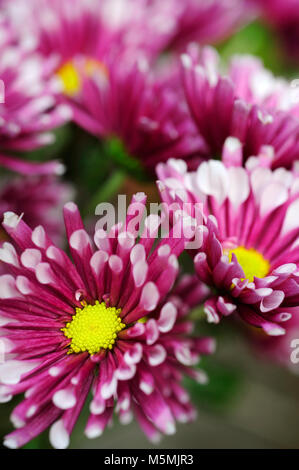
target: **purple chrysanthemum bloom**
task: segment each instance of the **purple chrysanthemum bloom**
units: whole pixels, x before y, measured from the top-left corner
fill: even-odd
[[[251,15],[251,9],[249,3],[245,0],[225,0],[220,2],[216,0],[205,0],[201,1],[195,0],[187,0],[183,2],[179,0],[167,0],[169,7],[173,12],[174,22],[174,26],[166,48],[171,49],[181,50],[190,42],[197,42],[201,44],[213,44],[224,39],[237,30],[243,24],[248,21]],[[153,2],[159,4],[159,0]]]
[[[268,335],[279,335],[285,332],[284,326],[291,317],[299,315],[299,237],[299,179],[297,175],[282,168],[272,171],[268,168],[257,166],[251,170],[236,166],[227,166],[221,161],[212,160],[201,163],[196,172],[188,172],[184,161],[172,161],[158,166],[159,187],[162,199],[168,204],[175,202],[186,212],[193,216],[203,216],[202,236],[203,243],[199,250],[193,252],[195,269],[200,280],[213,288],[214,293],[205,303],[205,311],[210,322],[218,323],[222,317],[236,314],[248,324],[262,328]],[[194,213],[195,203],[202,204],[201,212]],[[225,152],[231,152],[231,140],[225,144]]]
[[[15,213],[5,213],[3,225],[16,245],[6,244],[0,252],[1,259],[12,272],[1,277],[0,288],[1,322],[1,338],[6,348],[7,360],[0,367],[0,399],[5,402],[14,395],[25,392],[25,399],[14,410],[11,418],[17,430],[6,436],[5,445],[12,448],[20,447],[51,425],[50,440],[54,447],[63,448],[68,445],[70,435],[90,391],[93,395],[90,407],[90,415],[85,432],[90,439],[100,435],[116,411],[124,424],[130,420],[131,414],[135,415],[145,433],[151,440],[156,441],[160,434],[173,434],[176,420],[186,422],[195,417],[186,391],[180,386],[183,375],[188,375],[204,383],[206,379],[204,373],[193,367],[201,354],[210,354],[214,348],[214,341],[210,338],[191,337],[192,323],[187,316],[191,306],[206,298],[206,289],[195,285],[194,278],[184,278],[173,293],[169,293],[178,275],[178,257],[192,233],[192,222],[190,218],[182,218],[177,222],[180,228],[185,227],[189,235],[174,239],[172,232],[153,247],[160,224],[158,216],[151,215],[146,218],[141,238],[136,244],[136,209],[141,218],[145,205],[146,197],[142,192],[133,197],[124,225],[118,224],[108,233],[98,227],[94,238],[96,250],[84,228],[76,204],[68,203],[64,210],[65,222],[73,263],[66,254],[53,244],[41,226],[32,231]]]
[[[17,33],[21,38],[35,42],[36,49],[45,57],[55,56],[59,64],[63,64],[72,59],[76,55],[81,54],[91,58],[101,55],[103,51],[107,49],[108,43],[111,38],[109,35],[109,29],[104,26],[101,12],[102,0],[87,0],[83,2],[79,0],[65,0],[62,2],[58,0],[30,0],[30,2],[23,0],[17,0],[13,3],[4,1],[4,11],[8,17]]]
[[[111,27],[122,29],[124,42],[127,47],[139,49],[154,56],[164,51],[173,51],[180,50],[193,40],[203,44],[212,44],[224,39],[230,35],[249,19],[251,15],[251,8],[246,0],[224,0],[220,2],[216,0],[188,0],[182,1],[176,0],[130,0],[103,0],[102,7],[105,22]]]
[[[277,168],[281,166],[290,168],[293,162],[299,158],[299,129],[298,106],[298,92],[285,80],[273,77],[271,73],[265,69],[257,58],[250,56],[237,56],[233,58],[226,76],[221,75],[219,69],[219,58],[217,53],[214,49],[207,47],[200,50],[193,45],[187,54],[182,54],[184,88],[190,112],[199,131],[205,140],[206,146],[204,155],[207,159],[212,155],[217,156],[221,155],[223,144],[227,137],[232,136],[237,138],[241,141],[243,148],[243,161],[260,152],[263,146],[273,147],[272,167]]]
[[[30,227],[34,228],[41,225],[45,228],[46,232],[55,244],[61,245],[63,238],[63,222],[60,218],[62,209],[65,203],[73,198],[73,191],[70,185],[60,181],[57,177],[48,175],[42,175],[40,176],[35,175],[31,176],[18,176],[10,179],[6,179],[1,182],[0,191],[0,217],[2,221],[5,212],[10,211],[23,215],[23,219]],[[4,239],[8,238],[4,235]]]
[[[157,77],[158,73],[150,73],[145,57],[152,57],[143,43],[137,47],[132,37],[136,22],[140,23],[142,19],[132,19],[132,25],[124,19],[118,27],[113,26],[112,18],[108,21],[109,12],[113,16],[114,3],[103,3],[98,0],[92,0],[83,4],[79,1],[68,0],[64,2],[44,0],[33,1],[29,6],[21,0],[20,4],[25,11],[18,16],[35,20],[30,32],[37,30],[37,51],[54,64],[54,74],[62,88],[61,99],[71,105],[75,113],[74,120],[89,132],[113,142],[114,154],[122,154],[122,161],[132,170],[141,166],[153,173],[156,164],[171,157],[183,157],[192,162],[202,145],[202,138],[198,136],[196,128],[189,116],[186,105],[179,91],[171,83],[172,77],[163,78]],[[146,6],[141,4],[137,7],[137,13],[141,9],[145,17]],[[135,31],[137,36],[142,33]]]
[[[155,59],[162,51],[166,49],[171,37],[173,36],[177,23],[177,8],[174,10],[173,0],[168,0],[161,2],[154,0],[101,0],[101,14],[104,23],[110,30],[118,33],[123,47],[135,55],[141,53],[146,55],[147,57]]]
[[[114,28],[105,20],[103,11],[104,5],[101,0],[66,0],[62,2],[58,0],[18,0],[12,5],[10,1],[6,6],[5,10],[19,35],[28,42],[34,43],[35,49],[45,60],[51,61],[53,68],[53,73],[60,82],[63,94],[72,99],[76,94],[81,85],[81,80],[78,69],[87,76],[91,76],[97,71],[105,69],[102,62],[106,54],[114,52],[120,54],[120,52],[127,53],[124,49],[122,28]]]
[[[203,148],[203,139],[199,136],[196,128],[189,116],[186,105],[179,91],[175,89],[173,75],[175,71],[168,76],[157,72],[151,73],[145,61],[123,64],[114,59],[106,61],[105,71],[100,71],[92,77],[85,79],[78,99],[73,104],[73,110],[74,120],[89,132],[108,141],[118,141],[126,157],[131,164],[140,165],[153,173],[157,162],[165,161],[169,158],[180,158],[184,157],[190,166],[194,165],[194,161],[198,163],[198,154]]]
[[[58,81],[51,78],[50,64],[46,62],[37,53],[33,53],[27,43],[17,42],[12,32],[11,26],[4,19],[0,25],[0,74],[1,78],[0,135],[0,164],[24,173],[38,172],[51,173],[61,171],[61,166],[55,162],[37,165],[19,161],[9,155],[11,151],[29,151],[40,147],[53,141],[53,136],[49,131],[64,124],[71,116],[71,110],[66,105],[57,105],[57,94],[59,86]]]
[[[203,44],[212,44],[225,38],[248,20],[250,15],[250,10],[247,0],[224,0],[220,2],[216,0],[186,0],[182,2],[178,0],[113,0],[66,0],[62,2],[58,0],[16,0],[12,2],[4,0],[4,10],[12,20],[22,36],[30,37],[34,36],[39,49],[46,55],[53,52],[57,53],[67,61],[80,53],[91,58],[99,57],[106,50],[111,48],[111,43],[115,46],[130,50],[132,54],[144,53],[149,57],[156,58],[162,51],[180,49],[185,46],[191,41],[197,41]]]

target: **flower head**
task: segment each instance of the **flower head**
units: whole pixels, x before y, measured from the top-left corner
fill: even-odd
[[[4,1],[4,10],[9,19],[12,23],[18,35],[22,38],[33,43],[38,51],[45,57],[55,56],[61,65],[79,54],[94,57],[100,54],[108,45],[108,29],[105,29],[101,14],[101,5],[104,3],[100,0],[87,0],[83,2],[78,0],[65,0],[61,2],[58,0],[32,0],[28,2],[25,0],[17,0],[13,3]]]
[[[249,19],[251,10],[247,1],[239,0],[224,0],[220,2],[216,0],[187,0],[183,2],[178,0],[132,0],[104,0],[102,8],[104,18],[110,27],[117,27],[122,30],[123,38],[126,47],[134,47],[156,57],[160,52],[181,50],[190,42],[195,41],[201,44],[210,44],[218,42],[224,39]]]
[[[274,169],[282,166],[290,168],[299,155],[298,92],[285,80],[273,77],[269,71],[265,70],[259,60],[251,56],[237,56],[233,58],[227,76],[221,76],[219,69],[219,59],[216,51],[208,47],[199,50],[193,46],[189,48],[189,53],[182,55],[184,88],[189,109],[200,134],[206,142],[205,157],[220,156],[224,142],[230,135],[239,139],[243,147],[243,163],[252,156],[259,154],[264,146],[271,147],[273,155],[270,163]]]
[[[111,48],[111,40],[114,46],[124,48],[134,54],[144,54],[148,57],[155,58],[163,51],[183,49],[190,41],[196,41],[202,44],[212,44],[225,38],[250,18],[251,9],[247,0],[223,0],[219,2],[215,0],[186,0],[182,2],[178,0],[119,0],[66,0],[62,2],[58,0],[16,0],[12,2],[4,0],[4,9],[23,36],[34,38],[40,50],[47,55],[54,52],[68,60],[72,59],[78,53],[95,56],[99,56],[103,51]],[[75,40],[72,33],[76,32]]]
[[[70,109],[64,105],[57,105],[57,81],[52,79],[49,70],[49,66],[37,53],[33,53],[28,44],[24,42],[17,42],[12,35],[10,26],[6,23],[1,23],[0,28],[1,32],[0,55],[1,97],[0,118],[1,123],[0,136],[0,152],[7,154],[10,151],[26,151],[38,148],[53,141],[53,135],[48,132],[65,123],[71,116]]]
[[[169,204],[174,201],[179,204],[190,203],[182,207],[193,216],[194,203],[202,203],[203,226],[201,227],[203,243],[198,252],[193,252],[195,269],[200,280],[213,288],[214,293],[205,303],[205,311],[210,322],[218,323],[223,316],[235,314],[251,325],[262,328],[268,335],[283,335],[291,317],[298,315],[299,287],[299,253],[298,244],[299,226],[298,222],[299,194],[299,180],[297,175],[284,169],[271,170],[258,165],[252,170],[236,166],[226,167],[222,161],[211,160],[201,164],[195,172],[188,172],[183,162],[169,161],[167,165],[160,164],[157,171],[160,179],[159,185],[162,198]]]
[[[110,24],[105,13],[105,3],[100,0],[87,0],[83,2],[79,0],[32,0],[28,2],[24,0],[17,0],[13,6],[9,1],[5,6],[5,10],[22,39],[34,44],[35,49],[44,59],[52,64],[52,73],[60,83],[62,95],[71,99],[78,94],[81,88],[80,72],[89,77],[100,70],[104,71],[102,63],[106,55],[122,52],[128,54],[123,44],[122,27],[114,28]]]
[[[171,7],[174,20],[174,26],[167,45],[168,50],[174,49],[181,50],[192,41],[202,44],[213,44],[222,40],[231,34],[250,18],[251,14],[251,9],[248,2],[244,1],[226,0],[220,2],[216,0],[212,0],[205,1],[189,0],[182,2],[179,0],[168,0],[169,8]],[[161,3],[157,0],[157,4]]]
[[[192,324],[187,315],[192,305],[206,297],[206,290],[195,284],[193,277],[184,278],[175,290],[170,293],[178,273],[177,258],[189,237],[172,238],[171,234],[155,246],[154,242],[159,226],[159,218],[151,216],[147,217],[138,244],[135,237],[135,217],[136,203],[142,216],[146,198],[143,193],[135,196],[129,208],[125,223],[114,226],[109,233],[98,227],[94,239],[97,249],[93,248],[90,238],[84,229],[77,207],[69,202],[64,209],[65,222],[73,264],[66,254],[53,244],[41,226],[32,231],[15,213],[5,213],[3,226],[14,241],[15,246],[5,243],[0,255],[12,272],[1,277],[0,301],[1,309],[1,339],[6,345],[7,360],[0,367],[0,398],[5,402],[13,395],[25,392],[25,399],[13,411],[11,420],[18,429],[6,437],[5,444],[9,447],[19,447],[50,426],[50,440],[54,447],[63,448],[68,445],[69,437],[90,391],[93,396],[90,407],[90,415],[85,432],[90,439],[99,436],[110,421],[115,409],[122,423],[128,423],[133,413],[150,440],[156,441],[160,434],[172,434],[175,430],[175,421],[188,421],[195,416],[187,394],[180,383],[184,373],[204,383],[206,376],[193,368],[201,354],[210,354],[214,349],[213,339],[191,337]],[[183,218],[177,223],[189,226],[190,220]]]
[[[158,77],[156,73],[150,73],[147,63],[138,61],[131,64],[120,64],[115,60],[108,60],[105,65],[105,75],[101,72],[83,82],[82,92],[78,99],[73,105],[74,120],[81,126],[93,134],[110,141],[117,140],[120,144],[127,159],[134,166],[140,166],[152,172],[159,161],[166,161],[169,157],[178,158],[183,156],[190,166],[198,161],[198,153],[202,148],[203,142],[189,116],[184,102],[179,91],[173,88],[173,77]]]
[[[37,39],[36,49],[52,66],[52,73],[61,86],[61,99],[72,106],[75,121],[89,132],[107,140],[118,147],[117,154],[122,154],[122,160],[129,168],[141,172],[144,168],[153,172],[157,162],[173,156],[185,157],[192,162],[203,140],[196,135],[196,129],[187,112],[185,104],[176,90],[163,80],[156,79],[145,64],[155,55],[146,44],[155,33],[146,34],[146,27],[151,31],[166,23],[161,20],[163,8],[143,2],[112,1],[104,2],[93,0],[86,2],[67,0],[63,2],[44,0],[29,3],[19,0],[20,12],[17,17],[23,17],[30,26],[28,34],[31,38],[33,30]],[[155,10],[155,19],[148,20],[149,12]],[[10,17],[16,17],[12,10]]]

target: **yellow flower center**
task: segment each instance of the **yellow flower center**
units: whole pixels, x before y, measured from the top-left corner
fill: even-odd
[[[72,97],[76,95],[81,91],[82,85],[82,76],[91,77],[97,73],[101,73],[104,78],[107,78],[108,73],[106,67],[100,62],[94,59],[90,58],[84,58],[77,62],[78,64],[73,61],[69,61],[62,65],[56,73],[61,80],[63,84],[63,89],[65,94]]]
[[[72,96],[76,95],[80,90],[81,88],[81,79],[79,75],[78,71],[75,67],[72,62],[66,62],[57,72],[57,74],[61,80],[63,84],[64,92],[66,94]]]
[[[270,263],[263,256],[263,255],[253,248],[247,249],[242,246],[240,246],[234,249],[225,251],[228,256],[230,262],[232,259],[232,252],[236,255],[238,262],[241,266],[245,274],[245,278],[252,282],[254,279],[254,277],[261,278],[265,277],[268,273],[270,269]]]
[[[65,328],[61,329],[65,336],[71,340],[69,353],[74,353],[87,352],[92,355],[98,352],[102,349],[112,349],[118,334],[126,325],[122,323],[119,315],[121,310],[114,307],[106,307],[105,302],[96,301],[94,305],[86,305],[81,308],[76,308],[76,313],[73,317],[71,322],[67,323]]]

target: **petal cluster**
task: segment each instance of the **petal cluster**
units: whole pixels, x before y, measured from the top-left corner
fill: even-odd
[[[5,154],[9,151],[29,151],[40,147],[53,141],[53,136],[49,131],[63,124],[70,119],[71,113],[69,108],[64,105],[57,105],[57,94],[59,87],[57,81],[52,78],[49,66],[38,53],[33,52],[31,46],[25,41],[20,43],[16,41],[9,25],[4,22],[0,25],[1,35],[6,39],[0,45],[1,106],[0,115],[1,126],[0,133],[0,151]]]
[[[56,244],[61,245],[64,238],[63,227],[63,219],[61,215],[62,209],[64,204],[73,197],[74,193],[73,189],[70,185],[59,180],[57,177],[48,175],[31,175],[29,176],[16,176],[3,181],[0,190],[0,212],[2,220],[5,212],[12,211],[18,214],[23,214],[23,220],[32,228],[42,225],[50,237]]]
[[[105,38],[116,39],[119,45],[134,53],[144,53],[151,58],[166,50],[178,50],[185,46],[191,41],[197,41],[202,44],[219,42],[250,19],[252,12],[249,1],[243,0],[224,0],[220,2],[213,0],[187,0],[183,2],[176,0],[165,0],[161,2],[157,0],[88,0],[83,2],[78,0],[65,0],[61,3],[57,0],[31,0],[29,4],[26,0],[17,0],[13,2],[3,0],[4,9],[16,24],[16,28],[28,37],[34,35],[40,48],[47,53],[52,50],[60,50],[64,55],[66,51],[99,51],[104,44]],[[70,31],[76,31],[76,37],[71,35]]]
[[[298,238],[299,234],[298,214],[299,202],[299,182],[297,173],[281,169],[272,171],[268,168],[258,166],[251,170],[236,166],[226,167],[222,161],[211,160],[201,164],[195,172],[188,172],[183,162],[169,161],[167,165],[162,164],[158,165],[159,187],[162,199],[169,205],[173,202],[180,205],[185,212],[193,216],[199,216],[198,223],[202,224],[202,244],[198,252],[193,251],[195,269],[200,280],[216,290],[217,294],[208,299],[205,304],[205,311],[210,322],[218,323],[220,319],[233,313],[238,314],[245,322],[261,328],[270,335],[283,334],[291,317],[298,314],[299,286],[298,266],[299,260]],[[256,275],[246,279],[244,260],[244,252],[251,270],[259,258],[265,260],[264,266],[269,266],[268,274],[259,277],[260,267],[256,265]],[[202,204],[201,212],[194,213],[195,202]],[[251,255],[252,251],[255,253],[254,260]]]
[[[227,75],[221,75],[218,55],[214,49],[207,47],[199,50],[196,46],[191,46],[186,54],[182,56],[184,88],[190,112],[199,131],[206,143],[205,157],[221,155],[224,142],[229,136],[236,137],[243,145],[243,163],[252,156],[261,153],[264,147],[271,147],[272,151],[270,158],[272,168],[284,167],[290,168],[299,155],[299,129],[297,92],[287,81],[273,77],[269,71],[265,70],[259,60],[250,56],[238,56],[232,59]]]
[[[126,65],[114,60],[108,60],[105,64],[106,74],[99,73],[94,76],[84,80],[82,92],[77,101],[73,104],[74,118],[77,123],[91,133],[106,139],[116,139],[121,142],[128,159],[138,162],[146,169],[152,173],[157,163],[172,157],[176,158],[184,155],[191,166],[202,146],[202,138],[198,137],[196,129],[188,114],[184,101],[180,100],[181,94],[169,84],[169,78],[158,79],[152,74],[144,61]]]
[[[5,243],[0,252],[1,261],[6,264],[10,274],[2,275],[0,281],[1,338],[5,343],[7,359],[0,367],[0,401],[7,401],[14,395],[25,392],[25,399],[14,410],[10,419],[18,429],[6,437],[5,444],[9,447],[20,447],[51,425],[50,439],[54,447],[63,448],[68,445],[71,432],[90,391],[93,396],[90,407],[90,415],[85,432],[90,439],[99,436],[110,421],[115,409],[122,423],[128,423],[134,414],[148,437],[156,442],[160,434],[172,434],[175,430],[175,421],[189,421],[195,415],[187,394],[181,386],[182,377],[186,374],[202,382],[207,381],[204,373],[193,368],[201,354],[210,354],[214,349],[214,342],[211,338],[191,337],[193,324],[188,317],[189,310],[207,296],[207,289],[199,285],[193,276],[185,277],[171,293],[178,274],[177,258],[192,235],[176,239],[170,234],[153,247],[160,222],[158,217],[147,216],[137,244],[134,230],[136,205],[143,216],[146,198],[142,192],[133,198],[125,223],[113,226],[109,233],[97,226],[94,237],[95,249],[85,229],[76,205],[68,202],[64,210],[65,224],[73,263],[64,252],[54,245],[41,226],[31,230],[20,217],[11,212],[5,214],[3,226],[15,244]],[[105,302],[107,308],[116,307],[122,323],[112,349],[102,349],[91,355],[87,352],[75,353],[70,348],[70,339],[63,332],[75,314],[87,305],[94,305],[98,301]],[[177,224],[190,224],[190,218],[184,217]]]

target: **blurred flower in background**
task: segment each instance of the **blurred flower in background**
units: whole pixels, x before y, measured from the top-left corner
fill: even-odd
[[[57,94],[60,84],[52,78],[48,63],[32,50],[26,42],[17,43],[11,28],[4,20],[0,25],[1,42],[0,47],[0,70],[1,80],[4,85],[3,94],[3,102],[0,109],[0,120],[1,124],[0,131],[0,163],[15,170],[22,170],[27,167],[30,173],[30,166],[26,167],[24,163],[19,165],[17,160],[9,158],[10,152],[23,151],[30,151],[53,142],[53,135],[49,132],[65,123],[71,116],[70,109],[64,105],[57,105]],[[55,171],[55,163],[53,162],[45,166],[45,172]],[[34,172],[34,166],[31,171]]]
[[[197,42],[201,44],[214,44],[224,39],[230,35],[252,18],[253,10],[248,1],[238,0],[226,0],[222,1],[208,0],[199,1],[195,0],[189,0],[182,2],[178,0],[168,0],[164,3],[169,3],[169,10],[174,12],[175,21],[173,29],[166,47],[167,50],[177,50],[182,51],[189,42]],[[159,4],[158,0],[153,0],[152,3]]]
[[[162,2],[158,0],[87,0],[83,2],[67,0],[62,2],[46,0],[17,0],[13,2],[2,0],[2,4],[5,12],[11,19],[19,35],[29,37],[37,43],[37,47],[46,55],[54,51],[62,57],[69,59],[80,53],[90,56],[97,56],[103,49],[107,49],[112,46],[106,42],[105,37],[107,33],[117,41],[112,47],[122,47],[132,53],[139,53],[154,57],[165,51],[174,50],[182,50],[189,42],[197,41],[203,44],[214,44],[226,38],[251,19],[255,12],[249,0],[224,0],[220,2],[213,0],[187,0],[183,2],[176,0],[166,0]]]
[[[112,61],[106,65],[105,71],[97,73],[92,79],[85,80],[83,86],[81,94],[78,99],[78,104],[74,103],[73,108],[74,120],[89,132],[108,141],[108,146],[112,147],[111,155],[117,154],[121,151],[126,164],[134,168],[139,166],[153,174],[156,164],[160,161],[183,156],[192,167],[198,158],[199,151],[203,146],[203,139],[197,135],[196,129],[188,113],[184,102],[180,102],[181,95],[169,82],[172,77],[160,77],[151,72],[147,64],[140,62],[127,66]],[[113,146],[119,147],[119,151],[113,153]]]
[[[119,143],[112,142],[112,155],[122,153],[122,161],[131,169],[140,165],[153,174],[155,166],[159,161],[172,157],[190,158],[191,164],[199,149],[204,152],[202,138],[194,135],[195,128],[186,111],[184,100],[180,96],[179,86],[170,86],[172,71],[165,78],[166,83],[161,83],[156,73],[149,69],[148,62],[153,64],[153,58],[158,59],[158,54],[168,49],[174,51],[181,48],[191,40],[198,40],[203,43],[218,41],[247,19],[236,6],[247,5],[243,1],[227,0],[221,3],[212,1],[199,2],[192,0],[185,2],[170,0],[166,2],[144,1],[113,0],[108,2],[98,0],[80,1],[30,1],[18,0],[15,4],[7,3],[7,9],[12,20],[27,24],[27,28],[18,28],[28,42],[36,43],[36,50],[55,65],[55,75],[60,81],[64,94],[70,102],[80,103],[80,109],[76,108],[75,121],[92,133],[108,139],[119,139]],[[156,53],[149,49],[153,46]]]
[[[49,428],[52,447],[93,446],[81,435],[84,424],[86,438],[96,438],[112,425],[114,413],[124,425],[134,418],[154,446],[164,434],[164,446],[212,446],[257,445],[290,446],[290,416],[295,417],[298,404],[292,404],[287,385],[282,393],[274,387],[290,379],[298,391],[298,383],[276,366],[277,380],[270,382],[269,359],[296,373],[296,365],[291,361],[292,343],[298,332],[299,299],[298,204],[299,110],[297,45],[298,1],[250,0],[0,0],[0,213],[5,220],[0,233],[0,348],[5,344],[5,362],[0,365],[0,401],[8,403],[1,408],[0,431],[7,447],[49,447],[43,432]],[[133,422],[127,433],[108,429],[97,446],[146,445]],[[102,201],[128,217],[120,224],[101,230],[98,222],[92,243],[95,210]],[[265,403],[271,405],[270,417],[259,417],[266,407],[255,401],[265,391]],[[63,207],[69,247],[64,251],[62,205],[74,199]],[[186,430],[173,437],[177,422],[188,422]],[[169,215],[171,231],[165,236],[163,224]],[[188,235],[172,236],[180,229],[188,228]],[[8,414],[17,431],[10,433]],[[197,423],[195,405],[200,409],[201,419]],[[191,249],[198,234],[202,243]],[[140,213],[135,234],[136,210]],[[255,361],[255,354],[269,362]],[[258,387],[259,373],[265,381]]]
[[[184,83],[185,92],[190,111],[199,132],[206,141],[206,157],[220,156],[225,139],[231,136],[239,139],[243,147],[243,162],[259,153],[264,149],[268,154],[269,165],[275,168],[281,166],[290,167],[299,156],[299,131],[298,102],[290,83],[283,79],[274,77],[270,72],[264,69],[259,59],[248,56],[237,56],[232,59],[227,76],[221,74],[218,54],[214,49],[210,48],[199,49],[195,46],[191,46],[187,54],[182,55]]]
[[[61,214],[62,208],[65,203],[74,197],[74,192],[70,184],[60,181],[55,175],[32,175],[30,176],[15,176],[11,178],[3,178],[1,182],[0,193],[0,212],[2,220],[5,212],[12,211],[23,216],[24,221],[33,228],[42,225],[51,239],[61,247],[64,237],[63,220]],[[4,239],[8,238],[4,235]]]
[[[224,0],[220,2],[215,0],[187,0],[183,2],[179,0],[166,0],[162,2],[158,0],[107,0],[101,3],[104,18],[109,27],[124,31],[124,44],[128,47],[134,47],[145,52],[154,58],[165,52],[181,52],[189,42],[195,41],[204,44],[213,44],[223,40],[249,21],[255,11],[247,0]]]

